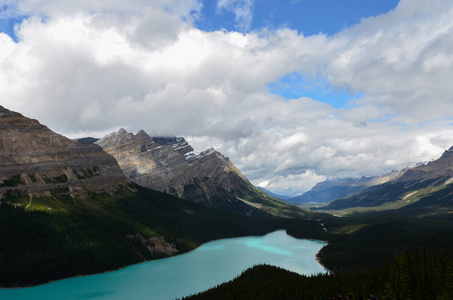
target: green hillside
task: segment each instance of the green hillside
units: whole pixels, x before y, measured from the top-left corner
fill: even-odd
[[[48,196],[34,197],[29,208],[15,207],[14,202],[31,201],[19,195],[9,195],[8,204],[3,201],[0,208],[0,286],[4,287],[33,285],[67,277],[97,273],[115,269],[139,262],[168,256],[188,251],[207,241],[223,238],[250,235],[261,235],[277,229],[287,228],[295,224],[313,226],[313,222],[273,217],[247,217],[213,210],[200,205],[165,194],[136,186],[119,190],[116,194],[94,194],[87,200],[75,200],[68,197]]]

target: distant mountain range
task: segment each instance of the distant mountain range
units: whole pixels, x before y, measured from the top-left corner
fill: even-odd
[[[440,158],[431,162],[381,176],[363,180],[359,180],[360,184],[354,184],[353,180],[342,180],[340,184],[328,183],[318,185],[318,190],[311,191],[312,195],[327,193],[331,191],[342,191],[339,193],[331,193],[331,200],[335,200],[326,205],[313,208],[313,210],[345,210],[351,212],[378,211],[390,211],[402,214],[410,214],[423,216],[427,215],[449,213],[453,211],[453,158],[453,146],[446,150]],[[328,188],[321,189],[322,185]]]
[[[270,191],[265,188],[261,187],[258,186],[259,189],[264,192],[270,196],[275,198],[278,199],[283,200],[289,203],[290,202],[286,200],[292,199],[291,198],[293,197],[281,195],[274,193]]]
[[[299,205],[309,203],[324,203],[329,202],[335,199],[346,197],[366,187],[368,182],[369,182],[370,178],[363,177],[359,179],[348,178],[342,179],[329,179],[324,181],[317,184],[310,190],[306,192],[300,196],[291,198],[287,200],[290,204]]]
[[[401,172],[397,171],[392,171],[392,172],[381,176],[354,178],[340,178],[328,179],[318,183],[310,190],[300,196],[291,198],[287,200],[290,203],[297,205],[312,203],[325,203],[336,199],[345,198],[358,193],[371,186],[382,184],[396,177],[398,177]]]

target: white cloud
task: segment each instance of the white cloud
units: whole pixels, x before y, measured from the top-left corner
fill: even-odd
[[[397,8],[385,15],[366,19],[332,37],[321,35],[306,37],[288,29],[245,34],[225,31],[206,32],[193,28],[192,21],[202,9],[199,1],[107,1],[80,1],[74,2],[25,0],[10,8],[31,16],[18,27],[19,44],[0,33],[0,83],[1,105],[39,120],[57,132],[71,136],[102,135],[122,127],[134,131],[144,129],[154,135],[185,135],[198,152],[212,145],[233,161],[245,175],[255,183],[268,182],[267,188],[275,191],[302,192],[326,177],[375,175],[434,158],[453,144],[453,133],[451,109],[453,102],[451,87],[453,52],[453,18],[452,5],[445,1],[401,1]],[[288,100],[269,93],[267,85],[293,72],[300,72],[304,77],[327,78],[334,87],[364,94],[351,107],[338,109],[306,97]],[[218,2],[225,7],[239,7],[237,2]]]
[[[15,48],[15,44],[12,39],[11,37],[4,33],[0,33],[0,57],[7,57]]]
[[[269,181],[267,180],[264,181],[259,183],[255,186],[263,187],[264,188],[269,185]]]
[[[318,182],[322,181],[326,179],[326,177],[318,175],[312,171],[308,170],[300,174],[284,176],[278,176],[273,178],[272,182],[266,181],[255,185],[261,186],[278,194],[285,195],[300,196],[302,190],[308,190]],[[266,184],[263,186],[262,184]]]
[[[446,109],[453,103],[453,99],[449,96],[451,89],[449,79],[453,74],[453,69],[449,67],[453,62],[453,9],[451,1],[401,1],[396,9],[387,14],[374,18],[365,19],[359,24],[343,31],[333,38],[332,43],[336,43],[337,54],[330,63],[328,67],[329,78],[336,86],[344,86],[354,92],[363,92],[367,96],[363,101],[374,103],[380,106],[382,110],[395,114],[406,114],[412,117],[420,119],[446,117]]]

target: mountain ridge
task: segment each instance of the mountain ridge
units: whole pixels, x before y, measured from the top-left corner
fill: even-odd
[[[395,171],[386,175],[376,177],[369,181],[366,187],[354,194],[350,194],[343,198],[336,199],[325,206],[321,206],[310,208],[313,210],[320,210],[325,211],[340,210],[360,212],[375,211],[391,211],[396,213],[413,214],[422,216],[440,213],[450,213],[453,209],[453,186],[450,184],[453,183],[453,147],[449,147],[439,158],[426,163],[404,169],[400,171]]]
[[[217,209],[248,215],[263,215],[267,214],[293,216],[307,214],[300,209],[268,195],[251,184],[248,180],[234,165],[229,158],[223,155],[212,147],[198,154],[194,153],[192,148],[183,137],[151,137],[143,130],[139,130],[135,135],[120,128],[118,131],[111,133],[95,142],[102,147],[105,151],[115,157],[124,173],[131,181],[142,186],[170,194]]]

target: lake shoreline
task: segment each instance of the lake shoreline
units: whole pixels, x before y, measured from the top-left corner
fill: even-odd
[[[86,277],[104,274],[121,270],[126,268],[145,263],[150,262],[162,260],[188,254],[195,251],[204,245],[212,242],[226,240],[251,237],[263,237],[270,234],[280,231],[284,231],[286,235],[287,235],[297,240],[304,240],[320,242],[326,243],[323,247],[327,245],[326,241],[314,239],[303,239],[296,238],[291,235],[287,234],[287,229],[277,229],[264,233],[260,235],[241,235],[233,237],[229,237],[211,240],[205,242],[190,250],[183,252],[170,256],[156,259],[148,260],[141,261],[133,264],[122,266],[121,267],[96,273],[83,275],[79,275],[58,279],[35,285],[22,286],[14,287],[0,287],[0,291],[3,290],[20,290],[24,289],[37,287],[69,279],[74,278]],[[315,259],[323,268],[329,272],[331,272],[322,264],[317,256],[318,252],[315,257]],[[309,276],[315,276],[314,275]]]
[[[261,235],[243,235],[245,236],[239,235],[239,236],[223,238],[210,240],[205,242],[190,250],[184,252],[178,253],[174,255],[155,259],[141,261],[136,263],[131,264],[122,266],[118,268],[113,269],[95,273],[82,275],[77,275],[49,281],[47,282],[34,285],[21,286],[13,287],[0,287],[0,290],[8,290],[23,289],[41,286],[59,281],[68,279],[75,278],[90,276],[102,274],[118,271],[125,268],[144,263],[148,262],[161,260],[178,256],[190,253],[196,250],[200,247],[208,243],[215,241],[225,240],[239,238],[243,237],[264,236],[271,233],[281,230],[287,230],[285,229],[279,229],[270,231]]]

